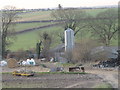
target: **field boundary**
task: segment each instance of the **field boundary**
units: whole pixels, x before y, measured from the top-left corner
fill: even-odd
[[[27,29],[16,32],[9,34],[12,35],[16,35],[26,33],[28,32],[37,30],[47,28],[56,26],[61,24],[63,23],[54,23],[56,24],[51,24],[38,27],[32,28]]]

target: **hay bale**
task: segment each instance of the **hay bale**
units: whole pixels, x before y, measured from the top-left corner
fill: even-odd
[[[13,58],[8,59],[8,63],[7,61],[8,64],[9,69],[10,68],[14,68],[18,66],[17,60]]]

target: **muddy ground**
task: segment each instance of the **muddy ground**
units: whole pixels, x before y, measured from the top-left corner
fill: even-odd
[[[12,74],[7,74],[7,73],[2,74],[2,84],[3,88],[94,88],[97,84],[97,86],[103,84],[111,84],[113,88],[118,88],[118,70],[114,69],[96,69],[88,67],[86,68],[85,66],[85,72],[89,73],[87,74],[44,74],[36,73],[34,77],[15,76],[12,76]],[[46,72],[50,70],[47,68],[43,68],[39,66],[35,66],[33,67],[27,67],[31,69],[31,70],[38,71],[44,71]],[[20,66],[19,68],[15,68],[11,69],[6,67],[3,67],[2,70],[2,72],[11,72],[15,70],[20,69]],[[49,67],[54,67],[56,66],[53,64],[45,64]],[[26,67],[21,67],[24,68]]]
[[[2,82],[3,88],[91,88],[95,86],[97,83],[97,85],[102,83],[106,83],[106,81],[105,81],[100,77],[96,76],[98,75],[92,74],[37,74],[33,77],[16,76],[14,76],[10,75],[12,74],[3,74],[2,78],[3,78]]]

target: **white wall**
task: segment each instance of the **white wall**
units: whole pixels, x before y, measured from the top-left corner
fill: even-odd
[[[74,45],[74,31],[72,29],[68,28],[69,29],[65,30],[65,51],[68,51],[73,49]]]

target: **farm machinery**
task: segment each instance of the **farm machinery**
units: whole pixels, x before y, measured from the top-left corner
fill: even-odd
[[[13,71],[12,74],[12,75],[17,76],[24,76],[29,77],[30,76],[34,76],[35,72],[31,71],[21,70],[15,70],[17,71]]]

